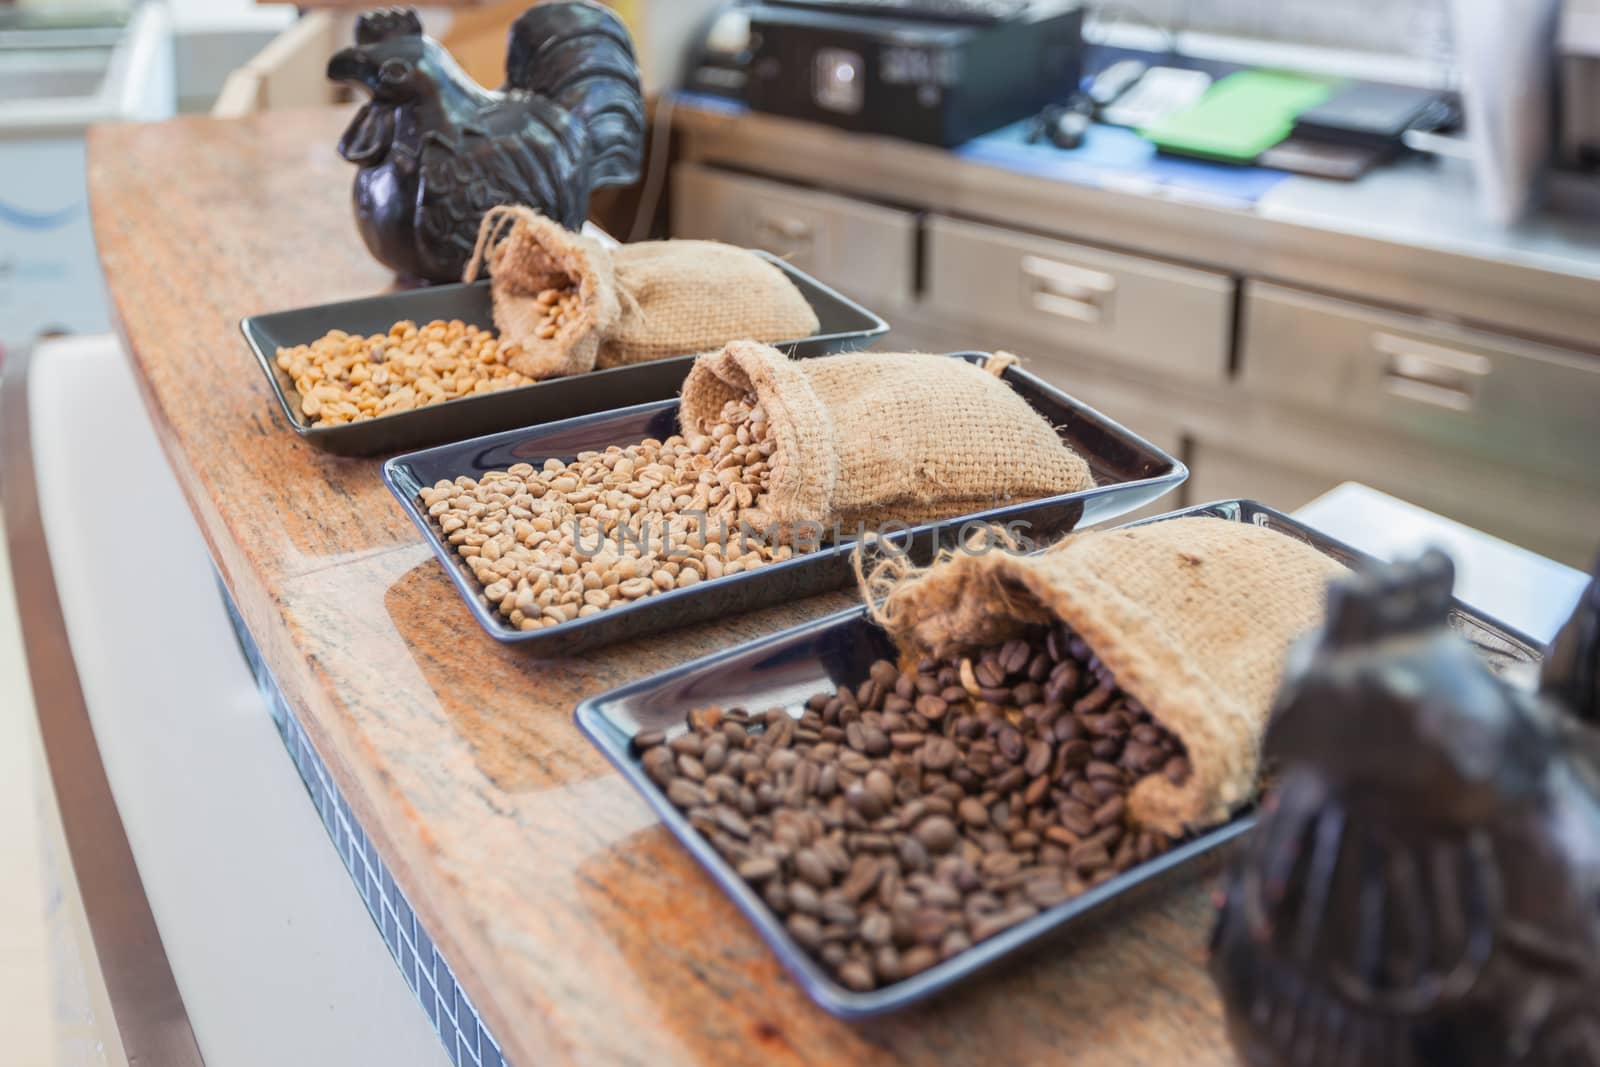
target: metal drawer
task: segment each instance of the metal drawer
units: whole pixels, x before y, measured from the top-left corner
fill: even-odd
[[[672,232],[677,237],[717,240],[765,250],[782,257],[818,279],[870,304],[905,305],[913,299],[918,218],[913,213],[683,162],[673,171]]]
[[[1572,493],[1564,483],[1520,475],[1436,455],[1423,458],[1392,451],[1382,466],[1328,449],[1310,455],[1300,444],[1282,441],[1245,454],[1231,445],[1197,439],[1186,456],[1191,468],[1185,499],[1192,504],[1237,497],[1253,499],[1284,510],[1295,510],[1345,481],[1358,481],[1573,567],[1587,570],[1594,564],[1595,531],[1600,530],[1600,500]]]
[[[1020,335],[1043,349],[1093,354],[1120,363],[1207,380],[1222,380],[1228,375],[1235,283],[1230,276],[932,215],[928,222],[924,301],[944,315],[959,317],[1012,337]]]
[[[1411,435],[1549,474],[1571,474],[1595,486],[1600,480],[1593,459],[1600,437],[1600,359],[1499,335],[1477,331],[1264,283],[1247,285],[1243,330],[1242,382],[1254,392],[1333,412],[1345,418],[1386,425]]]

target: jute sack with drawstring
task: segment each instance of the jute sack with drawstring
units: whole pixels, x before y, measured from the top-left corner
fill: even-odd
[[[819,320],[804,296],[778,267],[747,250],[715,242],[678,240],[629,244],[611,250],[589,236],[573,232],[527,207],[510,205],[490,209],[482,222],[477,247],[463,277],[470,282],[488,267],[495,323],[503,344],[515,347],[506,360],[513,369],[536,380],[709,351],[739,337],[771,342],[802,339],[818,332]],[[545,311],[536,301],[541,290],[577,287],[578,305],[549,339],[537,336]]]
[[[1139,782],[1129,795],[1129,816],[1137,825],[1171,835],[1219,824],[1254,795],[1260,763],[1260,747],[1288,647],[1322,620],[1328,582],[1346,569],[1302,542],[1263,527],[1206,517],[1186,517],[1125,529],[1074,534],[1038,555],[946,553],[923,571],[888,558],[862,581],[877,620],[911,655],[958,655],[1017,636],[1028,625],[1062,622],[1079,634],[1121,687],[1184,743],[1192,771],[1179,785],[1158,774]]]
[[[710,433],[727,401],[751,397],[763,408],[774,450],[769,460],[769,488],[743,516],[754,528],[786,538],[813,523],[823,528],[875,528],[891,520],[912,525],[1036,498],[1091,488],[1095,483],[1087,462],[1060,439],[1055,429],[999,376],[1016,359],[992,356],[985,368],[948,356],[870,352],[791,360],[770,346],[739,340],[697,359],[684,385],[679,419],[688,432]]]

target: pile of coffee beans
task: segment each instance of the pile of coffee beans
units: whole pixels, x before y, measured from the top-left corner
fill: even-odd
[[[332,426],[381,417],[455,399],[531,384],[533,380],[512,369],[507,362],[520,351],[514,346],[502,346],[492,333],[458,320],[436,320],[421,326],[408,320],[395,323],[387,333],[362,336],[335,329],[309,344],[277,349],[276,362],[294,381],[303,415],[314,426]]]
[[[770,458],[774,450],[764,409],[746,399],[726,401],[719,422],[705,434],[694,433],[578,454],[571,463],[549,458],[539,468],[528,464],[440,482],[419,492],[421,504],[483,588],[484,597],[522,632],[554,626],[644,598],[791,558],[795,546],[746,537],[742,516],[768,488]]]
[[[780,708],[754,715],[742,709],[692,710],[685,733],[639,733],[634,747],[648,775],[783,920],[789,934],[851,990],[866,991],[907,978],[1168,849],[1172,839],[1128,823],[1126,795],[1140,779],[1158,774],[1180,783],[1190,774],[1182,744],[1116,684],[1080,638],[1064,627],[1041,628],[970,657],[924,660],[904,668],[879,659],[859,686],[814,695],[797,719]]]

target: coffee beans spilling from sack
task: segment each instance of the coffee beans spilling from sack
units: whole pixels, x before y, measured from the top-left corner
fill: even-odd
[[[780,709],[754,716],[738,709],[691,711],[688,731],[669,739],[659,732],[639,734],[634,745],[648,775],[780,917],[792,937],[851,989],[865,991],[909,977],[1165,851],[1173,841],[1159,832],[1135,830],[1126,820],[1126,794],[1135,783],[1154,775],[1181,782],[1190,772],[1181,744],[1118,686],[1078,636],[1059,626],[1030,628],[1024,635],[970,657],[928,658],[905,670],[881,659],[858,686],[812,696],[798,721]]]
[[[806,298],[780,268],[752,252],[716,242],[680,240],[632,243],[611,249],[524,206],[505,205],[491,209],[482,220],[477,246],[464,278],[470,283],[485,266],[490,274],[495,321],[502,337],[519,347],[512,366],[531,377],[542,379],[709,351],[740,337],[767,342],[798,340],[814,335],[821,325]],[[551,288],[569,288],[573,294],[564,321],[554,331],[546,331],[540,295]]]
[[[767,487],[772,444],[767,436],[767,414],[758,406],[732,399],[706,432],[581,453],[570,464],[550,458],[539,469],[525,463],[471,478],[441,481],[419,495],[430,516],[482,585],[485,598],[513,625],[525,631],[555,625],[662,592],[751,569],[793,555],[792,546],[767,544],[741,535],[740,516]]]
[[[507,365],[508,353],[491,333],[459,321],[436,320],[420,327],[408,320],[395,323],[387,333],[362,337],[335,329],[311,344],[277,349],[276,364],[293,379],[304,416],[316,426],[332,426],[384,416],[454,399],[530,384],[534,381]]]
[[[537,338],[547,340],[556,336],[560,329],[575,319],[578,313],[579,295],[574,287],[542,289],[535,298],[535,306],[541,310],[534,332]]]
[[[753,527],[786,538],[812,524],[827,528],[878,527],[891,521],[914,524],[982,511],[1017,502],[1090,489],[1096,484],[1090,466],[1003,377],[1016,358],[997,353],[980,366],[959,358],[912,353],[857,353],[795,360],[766,345],[737,340],[696,360],[685,382],[680,417],[686,427],[709,423],[730,397],[754,397],[772,415],[773,483],[749,518]]]
[[[1290,645],[1320,623],[1329,580],[1344,573],[1343,566],[1295,537],[1252,523],[1205,517],[1185,517],[1120,529],[1077,533],[1037,554],[950,552],[920,571],[891,556],[875,567],[863,590],[873,618],[908,657],[943,656],[1008,640],[1034,625],[1063,623],[1086,640],[1130,694],[1182,742],[1193,771],[1180,783],[1155,776],[1137,784],[1128,798],[1129,816],[1136,825],[1174,835],[1203,830],[1226,820],[1257,793],[1261,740]]]

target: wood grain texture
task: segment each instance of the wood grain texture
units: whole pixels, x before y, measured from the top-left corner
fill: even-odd
[[[582,698],[689,658],[839,609],[848,598],[832,595],[561,662],[530,660],[486,638],[380,482],[378,461],[328,458],[288,430],[238,331],[239,318],[254,313],[375,293],[393,281],[363,250],[348,209],[351,171],[332,150],[348,111],[321,108],[226,122],[206,119],[95,129],[90,138],[90,182],[97,239],[129,352],[165,447],[226,582],[280,685],[416,909],[514,1064],[959,1064],[1208,1065],[1230,1063],[1217,1002],[1202,966],[1209,907],[1201,881],[1155,896],[923,1009],[869,1026],[840,1023],[814,1007],[784,974],[757,936],[573,726],[571,710]]]

